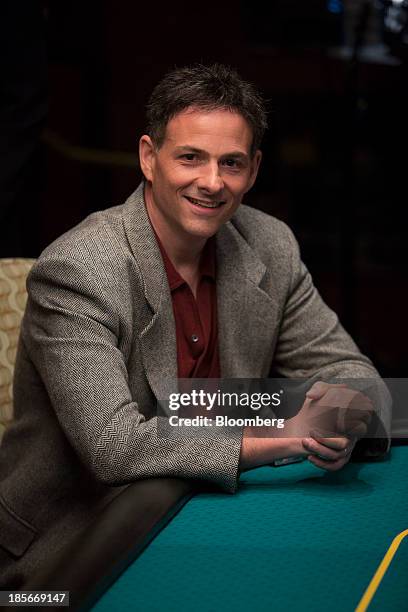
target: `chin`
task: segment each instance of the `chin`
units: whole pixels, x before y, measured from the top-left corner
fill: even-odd
[[[191,236],[195,236],[198,238],[209,238],[217,233],[222,226],[229,220],[230,216],[221,219],[205,220],[200,221],[194,220],[190,220],[185,226],[185,231]]]

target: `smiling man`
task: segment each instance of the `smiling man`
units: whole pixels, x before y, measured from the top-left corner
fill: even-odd
[[[245,194],[255,182],[261,156],[260,150],[251,153],[253,137],[251,127],[241,114],[228,109],[205,110],[193,106],[182,111],[168,122],[163,143],[158,149],[152,137],[145,135],[140,139],[140,159],[143,172],[147,180],[145,191],[145,200],[150,219],[158,234],[165,243],[171,257],[177,265],[188,260],[192,265],[197,264],[207,239],[216,234],[220,227],[230,219],[240,204]]]
[[[156,86],[148,105],[148,131],[140,138],[140,162],[145,180],[124,204],[94,214],[48,247],[34,266],[28,280],[29,298],[22,326],[15,378],[15,422],[7,431],[0,449],[0,573],[2,586],[20,588],[40,560],[56,550],[85,525],[127,484],[144,477],[167,476],[208,480],[231,492],[236,490],[240,470],[300,455],[326,470],[338,470],[348,461],[355,441],[345,435],[332,438],[296,437],[297,417],[285,428],[285,435],[255,439],[248,428],[205,432],[158,436],[157,401],[166,397],[165,381],[181,378],[265,378],[272,367],[283,376],[322,379],[378,376],[370,361],[363,356],[321,299],[301,261],[294,234],[281,222],[241,203],[254,184],[261,159],[260,145],[267,121],[263,102],[252,87],[226,66],[197,66],[172,71]],[[319,383],[309,392],[301,412],[331,391],[331,385]]]
[[[228,109],[208,110],[191,106],[168,121],[163,142],[159,149],[150,135],[143,136],[140,141],[140,158],[142,170],[147,180],[144,193],[146,205],[150,220],[172,262],[196,295],[200,258],[207,240],[216,234],[220,227],[230,219],[240,204],[244,195],[252,186],[256,178],[261,156],[260,150],[251,155],[253,135],[250,126],[243,116]]]

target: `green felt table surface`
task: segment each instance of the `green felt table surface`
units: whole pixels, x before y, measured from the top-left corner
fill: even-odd
[[[217,611],[264,610],[300,612],[346,611],[355,609],[394,537],[408,528],[408,486],[407,471],[408,447],[394,447],[388,461],[366,464],[350,464],[337,473],[324,472],[307,462],[278,468],[264,467],[242,474],[238,494],[208,493],[194,496],[92,608],[98,612],[117,610],[166,611]],[[408,611],[408,537],[401,544],[369,606],[370,611]]]

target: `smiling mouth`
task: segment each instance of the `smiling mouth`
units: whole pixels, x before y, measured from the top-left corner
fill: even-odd
[[[226,202],[224,201],[217,201],[215,202],[202,200],[200,199],[193,198],[189,196],[184,196],[189,202],[195,205],[205,208],[213,208],[211,209],[217,208],[221,206]]]

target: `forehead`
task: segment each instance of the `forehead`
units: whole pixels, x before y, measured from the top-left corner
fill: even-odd
[[[241,114],[224,109],[206,111],[201,109],[189,108],[170,119],[166,127],[164,146],[190,146],[210,151],[214,149],[218,150],[222,149],[226,151],[233,150],[239,150],[246,154],[250,153],[253,136],[252,130],[249,124]]]

